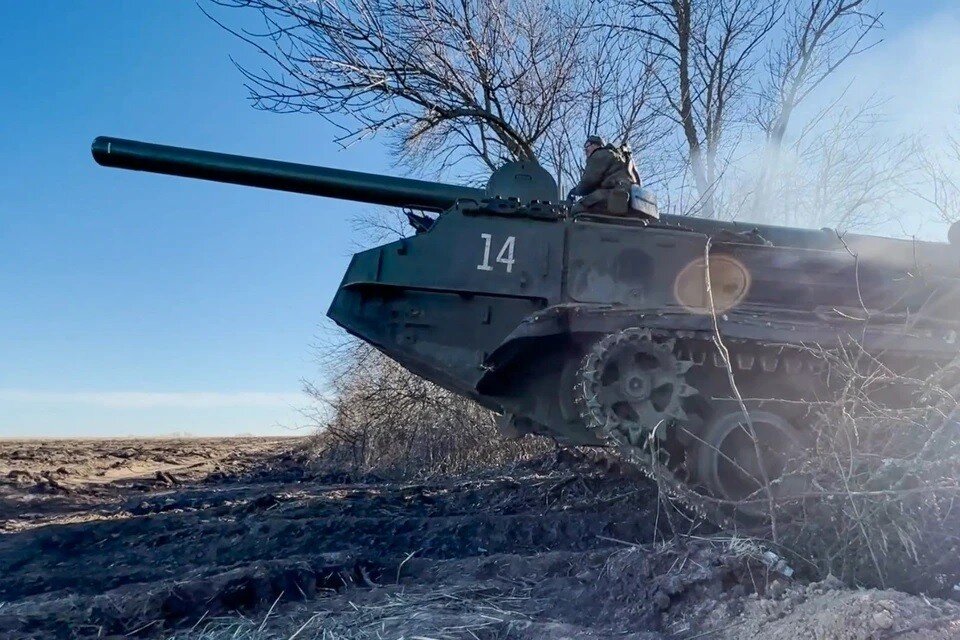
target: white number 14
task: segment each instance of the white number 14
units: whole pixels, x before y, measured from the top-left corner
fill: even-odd
[[[496,257],[496,263],[506,264],[506,273],[512,273],[512,267],[515,261],[514,258],[515,236],[508,236]],[[483,260],[481,264],[477,265],[477,270],[487,271],[491,271],[495,268],[490,263],[490,259],[492,240],[492,234],[482,233],[481,236],[484,242],[484,249]]]

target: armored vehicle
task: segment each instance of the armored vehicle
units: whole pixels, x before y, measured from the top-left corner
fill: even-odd
[[[500,413],[502,430],[510,434],[547,434],[569,443],[613,446],[676,494],[716,506],[749,504],[761,492],[797,490],[782,472],[793,451],[805,445],[804,414],[830,390],[815,352],[854,341],[872,358],[900,371],[935,365],[957,354],[960,249],[952,243],[933,243],[655,214],[640,218],[570,215],[549,172],[532,162],[512,162],[495,172],[484,189],[436,183],[99,137],[93,144],[94,159],[105,165],[405,208],[414,231],[410,236],[355,254],[327,314],[348,332],[372,344],[416,374]]]

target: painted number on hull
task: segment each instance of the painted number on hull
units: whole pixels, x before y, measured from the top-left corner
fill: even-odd
[[[495,259],[496,263],[506,264],[506,273],[512,273],[512,268],[515,261],[514,258],[515,236],[508,236],[499,251]],[[491,250],[493,241],[492,234],[482,233],[481,237],[484,242],[484,246],[483,259],[482,263],[477,265],[477,270],[488,271],[493,271],[495,266],[490,264]]]

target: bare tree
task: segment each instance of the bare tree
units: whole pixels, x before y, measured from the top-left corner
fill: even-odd
[[[797,133],[779,144],[776,171],[770,171],[761,157],[758,166],[751,164],[755,157],[748,157],[747,168],[728,177],[724,185],[727,210],[733,217],[746,216],[755,221],[814,228],[830,226],[843,230],[864,229],[891,221],[899,215],[906,186],[914,182],[917,169],[916,146],[909,136],[886,133],[881,100],[872,99],[853,107],[841,106],[839,98],[822,109],[800,127]]]
[[[639,40],[607,25],[590,26],[592,40],[584,50],[579,64],[575,90],[577,98],[545,134],[545,143],[541,156],[545,164],[555,168],[559,183],[569,185],[577,183],[585,160],[582,151],[583,142],[588,135],[601,134],[616,145],[630,145],[635,151],[634,159],[644,175],[661,176],[670,155],[663,152],[662,141],[669,136],[668,126],[658,115],[662,107],[656,95],[655,55],[651,43]]]
[[[752,75],[762,52],[762,44],[782,15],[778,0],[628,0],[629,20],[613,26],[654,45],[653,53],[657,59],[656,78],[666,102],[665,116],[678,126],[686,146],[688,163],[699,198],[699,210],[708,217],[716,216],[715,190],[724,168],[723,143],[737,135],[736,128],[745,123]]]
[[[358,0],[303,2],[296,0],[211,0],[217,5],[258,11],[266,25],[264,33],[231,30],[258,49],[269,61],[268,68],[258,71],[243,69],[256,106],[269,110],[315,112],[340,127],[342,145],[371,134],[392,133],[402,158],[421,168],[427,166],[440,172],[465,162],[479,178],[509,159],[536,159],[553,168],[558,176],[569,176],[578,159],[582,137],[571,144],[571,136],[598,128],[624,141],[643,134],[651,119],[645,92],[652,67],[641,55],[630,57],[626,41],[615,42],[592,24],[587,0]]]
[[[711,217],[733,217],[752,210],[752,217],[770,218],[769,206],[783,199],[774,189],[803,181],[782,176],[784,153],[791,162],[800,153],[808,163],[814,155],[810,139],[825,132],[810,124],[832,126],[832,112],[818,111],[801,128],[801,135],[789,140],[787,136],[799,108],[847,61],[878,43],[873,36],[880,27],[879,14],[871,10],[871,0],[628,0],[627,19],[605,21],[611,28],[638,36],[657,62],[656,79],[667,108],[662,115],[673,123],[682,142],[691,180],[671,183],[675,192],[692,186],[692,197],[680,195],[681,213],[697,213]],[[836,154],[814,164],[835,170]],[[759,154],[751,150],[759,137]],[[843,110],[839,100],[830,106]],[[857,140],[856,146],[864,146],[866,140]],[[847,109],[848,116],[859,111]],[[853,173],[851,166],[841,172]]]
[[[953,223],[960,219],[960,180],[957,176],[957,172],[960,167],[960,137],[953,134],[946,134],[939,149],[925,145],[919,154],[921,170],[921,183],[911,191],[933,209],[935,216],[944,222]]]
[[[880,14],[871,10],[870,0],[806,0],[788,3],[782,42],[771,50],[765,62],[766,78],[762,83],[755,108],[757,121],[765,138],[764,158],[757,180],[757,196],[755,202],[755,212],[761,212],[771,204],[770,184],[776,181],[788,129],[797,110],[818,88],[848,60],[880,42],[872,37],[880,27]]]

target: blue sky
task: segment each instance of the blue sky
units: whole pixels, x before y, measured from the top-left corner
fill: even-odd
[[[287,433],[284,427],[298,424],[299,380],[316,376],[311,344],[348,259],[351,237],[349,216],[357,210],[350,203],[101,168],[90,159],[90,141],[102,134],[373,171],[390,169],[379,146],[367,145],[340,152],[332,142],[332,128],[316,117],[263,113],[249,107],[241,78],[228,56],[253,59],[244,45],[208,20],[192,2],[36,2],[0,4],[0,18],[6,34],[0,66],[4,81],[0,106],[0,372],[0,436],[71,436],[145,434],[186,431],[198,434]]]
[[[60,1],[0,2],[0,20],[5,34],[0,47],[0,308],[0,437],[151,435],[180,431],[209,435],[285,433],[304,421],[295,410],[307,402],[299,395],[300,379],[318,377],[311,349],[352,247],[350,216],[365,205],[101,168],[90,159],[89,144],[96,135],[109,135],[376,172],[395,173],[380,142],[368,142],[341,152],[333,143],[334,129],[316,116],[267,114],[250,108],[241,77],[228,58],[257,62],[249,48],[209,21],[191,1]],[[881,84],[891,78],[906,110],[932,93],[944,111],[960,85],[958,68],[923,56],[940,57],[942,49],[924,53],[925,33],[932,28],[944,47],[958,45],[960,14],[950,1],[884,1],[886,40],[857,71]],[[919,111],[907,121],[927,122],[931,115]]]

